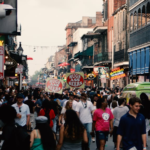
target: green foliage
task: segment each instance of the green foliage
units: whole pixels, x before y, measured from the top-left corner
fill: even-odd
[[[33,85],[36,84],[38,82],[38,78],[41,73],[41,68],[40,71],[35,71],[34,75],[31,77],[31,82],[29,83]]]

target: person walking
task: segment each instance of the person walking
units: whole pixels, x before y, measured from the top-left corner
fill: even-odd
[[[114,118],[112,113],[110,109],[108,108],[107,107],[107,98],[103,97],[104,98],[100,98],[97,102],[97,111],[96,109],[93,115],[93,125],[92,132],[93,134],[95,129],[96,131],[96,137],[97,145],[97,149],[102,150],[106,149],[105,148],[106,141],[108,141],[108,134],[112,135],[113,131],[113,118]]]
[[[16,123],[26,130],[27,130],[27,126],[29,126],[30,122],[30,111],[28,105],[24,104],[23,103],[23,95],[22,93],[18,93],[17,96],[17,103],[13,104],[12,107],[14,107],[17,113],[17,115],[15,121]]]
[[[126,150],[146,150],[146,130],[145,119],[143,115],[139,113],[139,112],[141,105],[141,101],[139,98],[135,97],[131,98],[130,97],[129,103],[130,107],[130,111],[123,116],[121,117],[120,122],[118,128],[117,146],[117,150],[120,150],[120,144],[122,140],[123,145],[123,149]]]
[[[88,138],[88,145],[90,149],[91,139],[92,123],[92,115],[95,109],[92,103],[93,102],[87,101],[87,97],[86,94],[82,93],[81,96],[81,100],[78,104],[76,108],[76,110],[81,122],[82,122],[87,132]]]
[[[55,118],[55,114],[53,108],[52,110],[50,104],[52,104],[48,101],[50,100],[45,100],[42,105],[42,108],[39,113],[39,116],[46,116],[48,119],[48,123],[51,128],[53,127],[53,119]]]
[[[36,109],[35,109],[37,113],[37,116],[42,106],[43,101],[45,100],[43,94],[40,94],[40,99],[37,100],[35,104],[36,105]]]
[[[49,126],[48,122],[48,118],[44,116],[40,116],[36,118],[36,126],[35,131],[34,129],[31,133],[30,140],[31,143],[30,144],[31,150],[55,150],[56,148],[56,140],[55,135],[54,135],[52,130]]]
[[[115,149],[116,148],[117,140],[117,133],[120,120],[122,116],[126,114],[129,110],[130,109],[126,106],[125,105],[125,99],[124,98],[120,98],[118,101],[119,105],[119,107],[116,107],[113,112],[114,118],[114,122],[113,137],[113,141],[115,145]],[[113,108],[113,103],[112,106]],[[117,106],[117,103],[116,104]]]
[[[75,111],[73,110],[67,110],[65,114],[65,125],[62,125],[60,129],[59,140],[57,145],[56,150],[82,150],[82,140],[84,143],[88,143],[88,139],[87,135],[86,130],[78,117]]]
[[[58,122],[59,126],[60,126],[65,123],[64,116],[67,110],[72,109],[72,101],[68,101],[66,104],[66,107],[62,109],[61,114],[59,116],[59,124]]]

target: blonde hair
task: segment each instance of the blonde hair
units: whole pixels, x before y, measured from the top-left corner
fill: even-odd
[[[70,100],[66,103],[66,108],[65,106],[66,110],[71,109],[73,109],[69,107],[69,104],[73,102]]]

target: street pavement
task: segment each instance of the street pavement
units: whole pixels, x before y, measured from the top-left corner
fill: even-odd
[[[106,146],[105,150],[114,150],[114,143],[112,142],[112,138],[109,137],[109,139],[107,143],[106,142]],[[96,150],[96,143],[92,143],[91,146],[90,150]],[[148,144],[149,148],[148,146],[147,150],[150,150],[150,136],[148,140]]]

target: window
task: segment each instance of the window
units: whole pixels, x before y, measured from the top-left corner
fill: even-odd
[[[146,15],[145,6],[143,6],[142,11],[142,26],[145,26],[146,24]]]
[[[134,30],[137,30],[137,12],[135,10],[134,17]]]
[[[141,9],[139,9],[138,12],[138,29],[141,28]]]
[[[131,14],[130,19],[130,30],[132,33],[133,29],[133,14]]]

